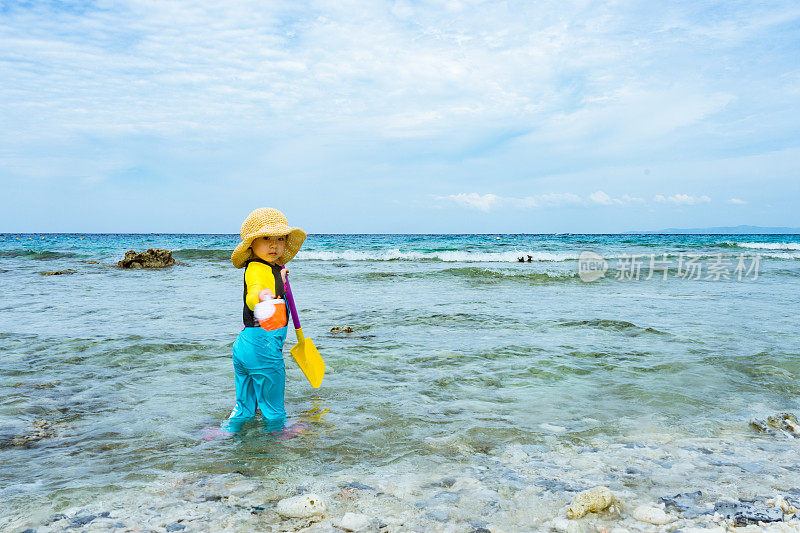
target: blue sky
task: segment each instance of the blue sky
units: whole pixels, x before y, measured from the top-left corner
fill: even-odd
[[[109,2],[0,2],[0,231],[175,232],[236,233],[246,213],[258,206],[282,208],[291,223],[312,232],[601,232],[729,225],[800,226],[800,5],[796,2],[505,2],[459,1],[282,2],[124,1]]]

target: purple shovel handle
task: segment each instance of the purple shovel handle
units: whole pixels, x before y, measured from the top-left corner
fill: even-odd
[[[289,283],[288,278],[288,271],[286,274],[286,281],[284,282],[285,296],[292,319],[294,325],[294,329],[297,330],[301,328],[295,304]]]

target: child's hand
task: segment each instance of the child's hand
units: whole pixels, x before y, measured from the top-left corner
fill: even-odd
[[[284,267],[281,271],[281,277],[284,284],[286,283],[286,279],[288,272],[288,268]]]
[[[269,289],[262,289],[259,293],[258,295],[260,303],[266,300],[270,300],[274,298],[274,296],[273,292]]]

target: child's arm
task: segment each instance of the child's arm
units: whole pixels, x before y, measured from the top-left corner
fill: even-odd
[[[245,280],[247,287],[247,292],[245,302],[249,309],[253,310],[256,304],[260,302],[259,294],[262,290],[267,289],[271,291],[273,295],[276,294],[274,277],[271,268],[263,263],[251,262],[247,267],[245,274]]]

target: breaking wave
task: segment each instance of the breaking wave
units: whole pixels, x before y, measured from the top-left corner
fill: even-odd
[[[302,260],[331,261],[430,261],[453,262],[517,262],[519,257],[531,257],[531,262],[558,262],[578,259],[577,253],[529,252],[516,251],[496,252],[478,252],[455,250],[442,250],[426,252],[420,251],[402,251],[397,248],[381,250],[356,250],[352,249],[332,251],[322,250],[301,250],[295,258]],[[230,260],[231,250],[217,249],[178,249],[173,252],[174,257],[185,260],[191,259]]]
[[[319,250],[300,251],[296,258],[302,260],[333,261],[432,261],[462,263],[499,263],[518,262],[519,257],[527,258],[530,254],[532,263],[575,261],[579,259],[579,252],[523,252],[519,251],[495,252],[445,251],[420,252],[416,251],[401,251],[397,249],[367,251],[363,250],[328,251]],[[721,255],[734,260],[743,254],[760,256],[765,258],[772,257],[780,259],[800,259],[800,254],[792,253],[784,253],[785,248],[777,253],[761,252],[723,252],[722,254],[705,252],[682,252],[668,251],[665,256],[669,260],[676,260],[681,257],[699,259],[714,259]],[[639,261],[649,261],[651,255],[657,260],[664,260],[664,252],[652,253],[617,251],[603,257],[608,261],[628,259],[635,255]]]
[[[458,278],[481,282],[516,281],[522,281],[533,284],[555,284],[566,282],[579,281],[578,272],[545,272],[509,270],[496,270],[472,266],[465,267],[454,267],[432,272],[369,272],[362,275],[362,279],[378,281],[401,278],[428,278],[432,277],[453,278]]]
[[[579,280],[577,272],[535,272],[513,271],[508,270],[504,271],[493,270],[476,267],[463,267],[461,268],[448,268],[436,273],[437,276],[454,277],[471,279],[477,281],[523,281],[534,284],[546,284],[575,281]]]
[[[796,251],[800,251],[800,243],[792,242],[783,242],[779,243],[765,242],[727,242],[730,246],[734,247],[752,249],[777,250]]]
[[[517,262],[519,257],[527,258],[530,254],[532,261],[541,262],[545,261],[554,262],[574,260],[578,259],[577,253],[531,252],[516,251],[498,252],[477,252],[453,250],[426,252],[413,251],[405,252],[395,248],[391,249],[370,251],[360,250],[328,251],[317,250],[303,251],[298,252],[297,258],[303,260],[334,261],[431,261],[454,262]]]

